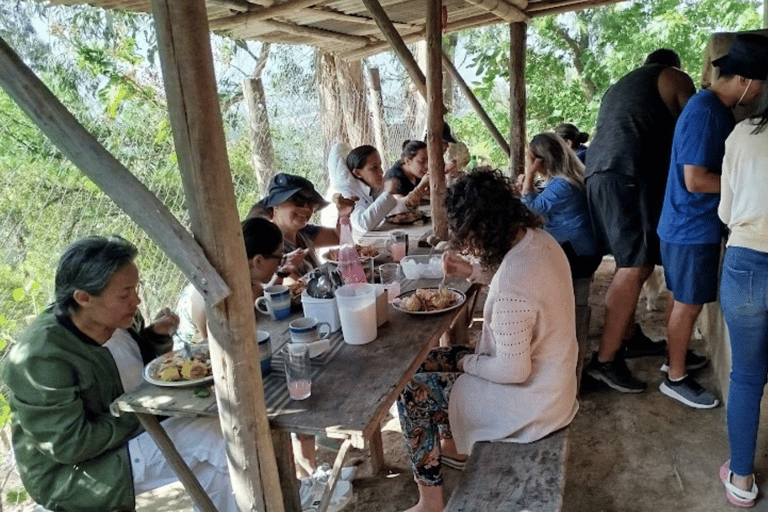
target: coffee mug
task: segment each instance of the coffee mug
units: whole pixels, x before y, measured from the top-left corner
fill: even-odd
[[[260,365],[262,376],[267,375],[271,370],[271,359],[272,355],[270,334],[266,331],[261,330],[257,330],[257,336],[260,360]]]
[[[258,311],[264,314],[271,315],[273,319],[277,320],[287,318],[290,314],[291,304],[290,291],[288,287],[284,285],[273,285],[264,289],[264,295],[255,300],[255,306]]]
[[[331,332],[331,325],[327,322],[319,322],[316,318],[306,317],[291,321],[289,325],[290,336],[293,343],[309,343],[318,340],[328,338]],[[322,326],[325,326],[325,332],[321,334]]]

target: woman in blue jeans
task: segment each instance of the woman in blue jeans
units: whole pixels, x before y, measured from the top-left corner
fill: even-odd
[[[718,211],[720,217],[730,230],[721,281],[721,304],[730,335],[732,358],[727,416],[731,459],[722,465],[720,475],[728,501],[736,506],[749,507],[754,506],[758,491],[754,480],[753,467],[760,412],[760,404],[768,373],[768,200],[768,127],[768,94],[764,88],[759,114],[738,124],[727,140],[721,180],[721,200]]]

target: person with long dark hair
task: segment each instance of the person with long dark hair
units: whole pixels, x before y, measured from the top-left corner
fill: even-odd
[[[581,132],[575,125],[568,123],[562,123],[555,128],[554,132],[563,139],[566,143],[574,152],[577,158],[583,163],[586,161],[586,155],[588,147],[584,144],[589,140],[589,133]]]
[[[336,192],[347,198],[356,198],[355,205],[350,215],[350,221],[355,232],[363,233],[379,226],[388,214],[397,207],[398,201],[395,195],[399,186],[395,180],[385,180],[381,165],[381,158],[375,147],[366,144],[352,149],[345,143],[337,143],[331,149],[328,160],[329,174],[331,185],[326,197],[330,199]]]
[[[419,492],[419,502],[409,511],[438,511],[444,509],[441,462],[457,468],[463,465],[475,441],[533,442],[569,424],[577,412],[576,389],[577,351],[573,288],[567,259],[556,241],[541,228],[541,220],[521,203],[511,180],[497,171],[479,170],[460,177],[449,187],[445,200],[453,250],[444,254],[444,268],[447,274],[465,277],[484,275],[492,276],[484,309],[482,336],[474,349],[466,346],[434,348],[398,398],[398,411]],[[479,264],[473,265],[458,252],[478,258]]]
[[[429,180],[427,146],[425,142],[416,140],[406,140],[403,144],[401,156],[387,172],[384,177],[387,182],[391,182],[395,188],[395,194],[406,199],[405,203],[409,207],[416,208],[423,196],[429,194]]]
[[[756,502],[757,488],[753,471],[761,401],[768,376],[768,200],[768,90],[764,89],[757,114],[737,125],[726,141],[721,180],[721,197],[718,209],[719,218],[728,226],[730,233],[723,263],[720,290],[721,305],[730,336],[731,360],[729,395],[727,403],[727,422],[731,458],[720,468],[720,477],[723,482],[728,501],[737,506],[750,507]]]

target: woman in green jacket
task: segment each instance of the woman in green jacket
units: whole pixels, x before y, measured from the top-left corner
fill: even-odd
[[[178,317],[164,309],[151,325],[144,329],[138,310],[139,273],[134,261],[138,249],[122,238],[89,237],[75,243],[66,250],[58,265],[55,281],[55,302],[38,317],[13,346],[3,370],[3,378],[10,391],[13,445],[20,474],[26,489],[36,502],[53,511],[101,512],[135,510],[135,494],[158,487],[176,479],[161,453],[141,427],[135,415],[112,416],[109,410],[109,404],[137,382],[136,375],[147,362],[172,347],[171,336],[178,325]],[[227,471],[224,442],[216,420],[169,418],[163,424],[173,440],[194,439],[180,450],[220,511],[236,510]]]

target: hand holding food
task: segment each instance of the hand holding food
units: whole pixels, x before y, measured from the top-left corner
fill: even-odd
[[[301,265],[309,251],[306,249],[299,248],[284,255],[284,263],[278,270],[282,272],[290,274],[291,273],[296,271],[294,270]]]
[[[456,276],[465,278],[469,278],[473,272],[473,268],[472,263],[462,257],[453,251],[445,251],[442,256],[443,267],[444,273],[448,276]]]
[[[169,336],[173,336],[177,331],[180,321],[179,317],[168,308],[162,308],[153,321],[149,326],[152,331],[159,335]]]
[[[342,195],[338,193],[335,193],[332,198],[333,203],[336,204],[337,209],[339,217],[349,216],[354,208],[355,204],[359,197],[355,196],[349,197],[351,198],[346,198]]]

